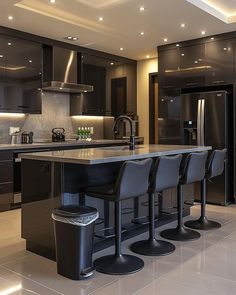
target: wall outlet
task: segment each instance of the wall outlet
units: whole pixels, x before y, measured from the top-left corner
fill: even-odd
[[[20,127],[16,127],[12,126],[9,128],[9,134],[12,135],[20,132]]]

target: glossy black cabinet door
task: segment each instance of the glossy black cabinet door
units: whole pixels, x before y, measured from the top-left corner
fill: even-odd
[[[207,68],[207,64],[205,58],[205,44],[195,44],[197,45],[185,46],[180,48],[180,62],[181,84],[181,88],[187,88],[205,86],[206,74]]]
[[[1,43],[4,53],[4,61],[5,65],[3,91],[1,94],[1,99],[0,103],[1,107],[0,111],[5,112],[30,113],[41,113],[41,53],[42,55],[41,45],[20,39],[8,37],[4,37]]]
[[[229,84],[234,82],[234,41],[230,39],[228,40],[222,40],[214,41],[206,43],[206,56],[207,66],[210,68],[206,72],[207,76],[206,77],[206,81],[207,85],[214,85]]]

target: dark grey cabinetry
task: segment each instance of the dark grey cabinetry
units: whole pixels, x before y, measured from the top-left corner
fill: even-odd
[[[13,153],[11,152],[0,152],[0,211],[9,209],[10,205],[13,201]]]
[[[206,64],[208,68],[206,72],[206,85],[211,85],[232,84],[234,81],[234,50],[235,42],[233,38],[228,40],[220,40],[206,43]]]
[[[0,40],[1,67],[0,78],[1,76],[0,97],[0,112],[32,113],[41,113],[41,53],[42,55],[41,45],[31,42],[16,38],[1,35]]]
[[[119,100],[125,101],[124,106],[124,113],[129,113],[136,114],[137,110],[136,101],[136,77],[137,71],[136,64],[134,61],[130,63],[116,57],[116,59],[108,56],[107,57],[89,54],[82,54],[81,71],[81,82],[84,84],[93,85],[94,91],[90,93],[84,93],[81,95],[71,95],[71,108],[70,115],[92,115],[109,116],[117,114],[117,108],[115,102],[117,99],[117,92],[119,95]],[[121,78],[126,82],[123,88],[121,89],[118,82]]]

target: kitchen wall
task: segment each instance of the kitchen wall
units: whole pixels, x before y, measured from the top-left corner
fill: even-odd
[[[137,68],[137,111],[139,118],[139,135],[144,137],[145,143],[149,143],[149,73],[153,73],[158,72],[158,67],[157,58],[153,58],[153,59],[138,61]]]
[[[19,114],[15,115],[11,114],[0,114],[0,143],[10,143],[9,128],[11,126],[19,126],[22,131],[34,131],[34,140],[45,139],[51,139],[51,129],[57,127],[63,127],[66,131],[66,137],[69,138],[74,134],[79,126],[90,127],[94,127],[94,132],[93,139],[112,138],[112,132],[108,132],[112,129],[113,118],[94,117],[82,116],[69,116],[69,95],[65,94],[44,92],[42,98],[42,114],[38,115],[25,115]]]

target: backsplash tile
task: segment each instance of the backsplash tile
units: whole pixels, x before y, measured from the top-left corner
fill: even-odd
[[[9,128],[11,126],[19,126],[22,131],[33,131],[34,135],[34,139],[51,139],[51,130],[56,127],[63,127],[66,131],[66,138],[70,138],[74,134],[76,133],[78,127],[94,127],[94,132],[93,139],[102,139],[104,138],[109,139],[113,137],[112,133],[111,133],[106,130],[111,130],[113,122],[113,118],[103,119],[103,117],[86,117],[80,116],[72,117],[68,114],[70,113],[69,106],[69,95],[65,94],[44,92],[42,99],[42,114],[38,115],[34,114],[30,115],[26,115],[22,117],[0,117],[0,143],[10,143]]]

